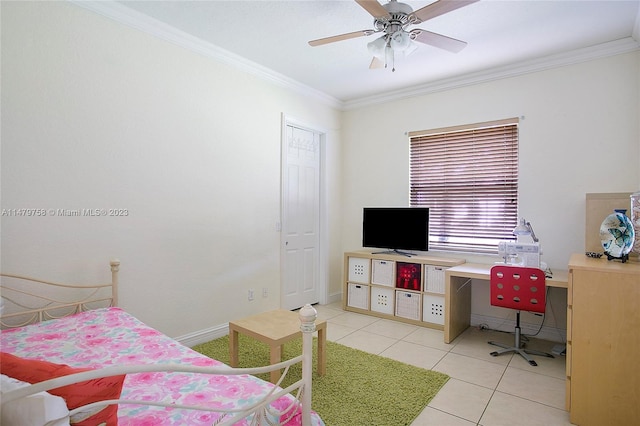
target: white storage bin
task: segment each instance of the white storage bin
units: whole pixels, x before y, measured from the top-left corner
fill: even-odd
[[[393,287],[394,285],[394,280],[395,262],[386,260],[378,260],[374,259],[372,262],[372,283],[386,286]]]
[[[444,300],[444,296],[440,296],[430,295],[424,294],[423,321],[436,324],[444,325],[444,306],[445,302]]]
[[[416,320],[420,320],[420,313],[421,295],[417,293],[397,290],[396,292],[395,315],[401,317]]]
[[[371,305],[370,310],[373,311],[393,315],[394,311],[394,290],[390,288],[371,287]]]
[[[349,283],[348,290],[347,306],[369,310],[369,286],[360,284]]]
[[[447,268],[439,266],[434,266],[430,265],[426,267],[425,282],[425,291],[428,292],[443,294],[445,293],[445,271]]]
[[[368,259],[353,257],[349,257],[348,266],[348,281],[353,282],[369,284],[370,282],[370,260]]]

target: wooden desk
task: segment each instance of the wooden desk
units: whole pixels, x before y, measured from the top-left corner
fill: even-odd
[[[238,332],[254,338],[270,346],[270,364],[281,363],[282,348],[285,343],[302,335],[300,328],[300,321],[297,312],[279,309],[251,316],[238,320],[229,322],[229,339],[230,361],[231,367],[238,367]],[[316,329],[318,333],[317,369],[320,376],[324,375],[326,371],[326,330],[327,324],[325,320],[316,320]],[[270,373],[270,381],[275,384],[281,376],[281,371],[277,370]]]
[[[470,326],[471,306],[471,279],[489,280],[491,267],[495,264],[480,264],[466,263],[449,268],[445,272],[445,301],[444,324],[444,342],[448,344]],[[553,278],[547,278],[546,285],[550,287],[568,288],[568,271],[553,271]]]

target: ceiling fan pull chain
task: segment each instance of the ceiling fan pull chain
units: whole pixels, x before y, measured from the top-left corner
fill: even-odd
[[[395,72],[395,54],[394,50],[391,51],[392,61],[392,72]]]

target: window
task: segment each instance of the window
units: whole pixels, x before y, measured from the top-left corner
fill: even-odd
[[[430,237],[429,244],[431,249],[484,253],[496,253],[499,240],[516,240],[511,231],[517,224],[518,188],[518,118],[499,121],[424,131],[410,132],[410,206],[430,207],[429,229]]]

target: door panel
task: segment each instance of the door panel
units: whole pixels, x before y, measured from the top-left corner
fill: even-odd
[[[320,136],[318,132],[287,125],[283,149],[283,221],[282,226],[283,262],[282,305],[284,309],[295,309],[307,303],[317,303],[319,299],[318,291],[319,275],[319,228],[320,148]]]

